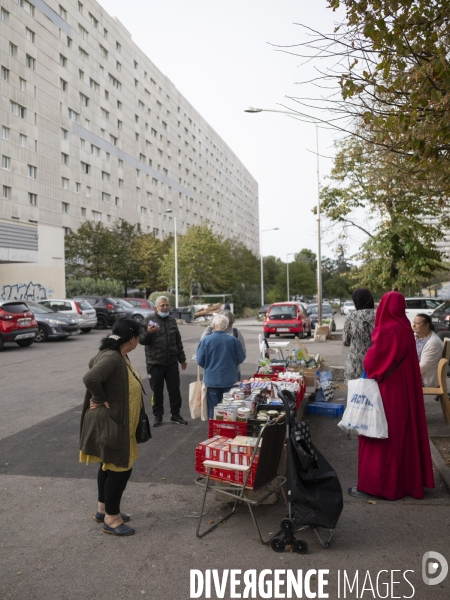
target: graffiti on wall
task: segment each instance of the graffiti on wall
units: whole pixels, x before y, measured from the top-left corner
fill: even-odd
[[[2,287],[2,291],[0,295],[0,299],[5,300],[29,300],[38,301],[52,297],[53,291],[52,289],[48,289],[40,284],[35,284],[31,281],[27,284],[21,284],[5,285]]]

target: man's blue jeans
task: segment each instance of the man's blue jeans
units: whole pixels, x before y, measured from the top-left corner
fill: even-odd
[[[207,387],[208,418],[213,420],[214,414],[214,407],[221,402],[223,398],[223,394],[227,392],[231,389],[230,387],[224,388],[215,388]]]

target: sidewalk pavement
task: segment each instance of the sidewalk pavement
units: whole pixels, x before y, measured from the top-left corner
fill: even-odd
[[[207,424],[189,421],[188,427],[165,426],[153,431],[153,439],[143,446],[124,497],[123,510],[130,513],[137,535],[121,539],[102,534],[100,525],[91,518],[95,510],[95,469],[65,460],[68,446],[71,456],[76,445],[79,414],[77,410],[69,410],[64,421],[53,418],[0,440],[0,454],[11,462],[6,473],[0,474],[1,554],[0,598],[22,600],[124,600],[142,598],[168,600],[189,598],[190,569],[255,569],[259,572],[268,569],[327,569],[329,599],[344,597],[338,586],[338,572],[345,570],[352,581],[357,570],[360,574],[359,595],[347,592],[347,598],[361,598],[362,583],[368,570],[374,585],[378,572],[384,570],[380,582],[392,577],[401,583],[393,585],[388,597],[412,597],[422,600],[442,600],[450,595],[450,576],[437,586],[425,586],[421,573],[423,555],[432,549],[450,560],[450,497],[437,472],[435,490],[426,490],[424,500],[408,498],[395,502],[381,500],[371,503],[344,494],[344,508],[329,550],[320,546],[311,530],[297,535],[309,543],[309,553],[301,556],[288,552],[278,554],[259,543],[246,507],[240,507],[233,518],[200,541],[195,535],[196,520],[203,490],[194,485],[194,450],[196,444],[207,437]],[[336,470],[344,490],[356,483],[357,467],[357,439],[347,437],[337,426],[337,420],[320,416],[308,416],[314,442]],[[264,535],[277,531],[280,522],[286,515],[286,508],[280,500],[276,505],[257,508]],[[328,364],[344,364],[346,351],[339,340],[308,344],[309,352],[322,354]],[[240,324],[247,341],[248,355],[243,375],[249,376],[257,359],[257,337],[252,325]],[[431,435],[448,434],[448,426],[443,426],[438,403],[430,399],[425,406]],[[205,522],[216,520],[226,507],[211,495],[206,506]],[[20,473],[39,435],[46,443],[33,458],[32,475]],[[182,384],[184,398],[188,383],[195,378],[193,366],[190,375]],[[400,572],[412,570],[407,577],[414,587],[414,595]],[[382,597],[386,588],[382,585],[379,596],[367,591],[363,598]],[[335,396],[343,402],[345,388],[341,385]],[[188,337],[194,329],[186,326],[181,335]],[[312,591],[317,591],[317,580],[312,580]]]

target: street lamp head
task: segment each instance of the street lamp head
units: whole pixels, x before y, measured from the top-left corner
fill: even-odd
[[[244,109],[244,112],[253,113],[257,113],[262,112],[263,109],[252,107],[246,107],[248,108]]]

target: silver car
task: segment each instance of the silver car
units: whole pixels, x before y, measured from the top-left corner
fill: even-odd
[[[69,316],[77,320],[82,333],[89,333],[97,324],[97,317],[95,309],[85,300],[59,299],[52,299],[41,300],[39,303],[40,304],[48,308],[65,316]]]
[[[151,309],[147,309],[134,306],[129,302],[121,298],[114,298],[114,300],[120,304],[124,309],[127,318],[132,318],[139,322],[139,323],[143,323],[145,319],[151,315],[154,315],[155,311]]]

